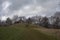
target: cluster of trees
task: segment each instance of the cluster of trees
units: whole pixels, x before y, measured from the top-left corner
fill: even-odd
[[[14,16],[13,19],[7,18],[7,20],[2,22],[0,19],[0,26],[12,25],[13,24],[20,23],[24,23],[33,24],[37,24],[44,27],[49,28],[60,28],[60,18],[58,17],[53,17],[47,18],[49,17],[43,17],[39,16],[39,18],[35,17],[28,18],[24,17],[22,17]]]
[[[60,28],[60,21],[59,17],[56,17],[55,22],[54,21],[52,25],[56,28]]]
[[[46,29],[49,25],[49,21],[47,17],[42,17],[44,18],[38,20],[40,20],[40,25],[46,27]]]
[[[45,27],[48,28],[60,28],[60,18],[58,17],[54,17],[46,18],[48,17],[43,17],[41,21],[40,20],[40,25]],[[51,20],[49,19],[52,18]],[[50,20],[50,21],[49,22],[49,20]]]

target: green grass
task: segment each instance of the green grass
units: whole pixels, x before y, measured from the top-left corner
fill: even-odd
[[[54,36],[50,36],[40,32],[40,31],[33,29],[34,26],[33,25],[29,25],[29,27],[26,27],[25,24],[16,24],[11,26],[5,27],[0,27],[0,40],[57,40]]]

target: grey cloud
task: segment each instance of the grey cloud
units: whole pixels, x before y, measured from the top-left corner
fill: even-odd
[[[11,10],[18,10],[23,6],[28,4],[32,4],[32,0],[10,0],[10,1],[12,4],[10,7]]]
[[[38,5],[46,9],[47,10],[42,10],[42,12],[38,12],[37,15],[44,15],[50,16],[54,14],[56,11],[60,11],[60,0],[37,0],[37,5]],[[9,15],[14,15],[14,11],[15,11],[19,12],[18,11],[23,9],[26,5],[32,5],[33,4],[33,0],[0,0],[0,11],[2,10],[3,9],[1,5],[3,4],[1,3],[4,3],[6,1],[10,2],[12,4],[7,8],[9,9],[9,13],[8,14],[4,13],[2,13],[0,12],[0,17],[1,16],[5,16],[6,15],[11,16]],[[25,13],[24,15],[26,15],[24,16],[30,15],[29,13]],[[37,14],[31,14],[32,15],[36,15]],[[19,14],[22,15],[23,15],[23,14]],[[17,14],[18,14],[19,13],[17,13]]]

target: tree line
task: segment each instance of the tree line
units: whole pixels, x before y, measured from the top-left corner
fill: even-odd
[[[5,20],[7,21],[1,21],[0,19],[0,26],[6,26],[16,24],[21,23],[34,24],[44,27],[49,28],[60,28],[60,18],[58,17],[53,17],[55,16],[48,17],[36,16],[31,17],[27,18],[25,16],[17,17],[19,16],[14,16],[13,19],[10,19],[9,17]]]

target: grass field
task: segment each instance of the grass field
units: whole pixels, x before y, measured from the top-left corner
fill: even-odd
[[[60,40],[56,38],[58,37],[55,36],[46,34],[46,32],[42,31],[41,27],[39,30],[38,27],[34,25],[30,25],[27,27],[26,28],[26,24],[14,24],[16,25],[12,25],[7,27],[0,27],[0,40]],[[41,30],[40,31],[40,29],[41,29]]]

